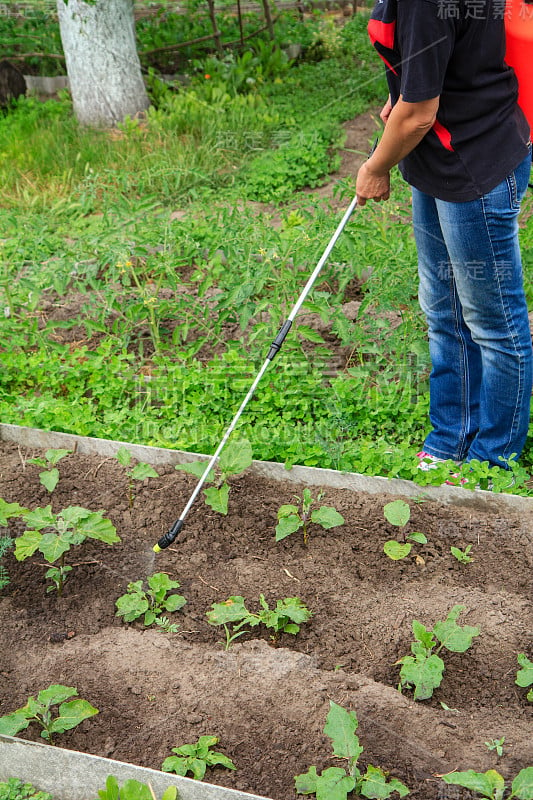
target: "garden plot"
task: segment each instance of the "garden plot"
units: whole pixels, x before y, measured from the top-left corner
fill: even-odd
[[[208,768],[206,781],[280,800],[295,798],[294,778],[314,764],[319,771],[342,763],[331,756],[331,740],[323,732],[331,701],[358,714],[362,770],[370,763],[407,784],[414,799],[467,798],[468,792],[444,785],[439,776],[453,769],[498,770],[509,780],[533,762],[531,706],[525,689],[515,685],[519,652],[532,658],[532,589],[533,545],[530,514],[445,506],[419,496],[409,500],[410,518],[403,532],[385,519],[383,509],[392,497],[328,488],[317,504],[336,508],[345,522],[328,530],[311,522],[305,546],[301,529],[276,542],[279,507],[303,496],[304,487],[245,473],[230,479],[229,512],[221,516],[198,500],[176,542],[157,556],[151,548],[179,514],[196,481],[193,476],[158,465],[158,476],[135,482],[131,501],[127,467],[115,458],[68,455],[58,462],[59,481],[52,494],[39,481],[43,467],[28,462],[41,452],[4,442],[0,449],[0,498],[33,510],[51,505],[55,514],[72,505],[99,511],[115,525],[120,543],[88,540],[65,554],[70,567],[61,596],[47,589],[45,574],[49,567],[39,551],[19,563],[11,553],[3,560],[11,579],[0,600],[0,617],[4,643],[0,657],[0,714],[11,712],[52,683],[72,686],[100,712],[56,739],[62,746],[158,769],[174,748],[209,734],[219,738],[218,747],[238,769]],[[434,631],[456,605],[464,607],[457,624],[479,629],[464,652],[439,652],[445,667],[441,683],[426,700],[414,700],[412,688],[399,693],[400,659],[410,653],[413,619]],[[261,594],[271,609],[279,600],[298,597],[313,614],[297,633],[281,632],[274,641],[265,626],[250,627],[226,649],[224,627],[209,624],[206,612],[233,597],[243,597],[249,611],[259,612]],[[167,616],[176,633],[117,618],[115,603],[130,584],[158,572],[167,573],[187,603]],[[394,562],[382,551],[386,541],[408,532],[422,532],[428,542],[414,541],[408,557]],[[461,563],[450,552],[452,546],[464,551],[470,545],[470,563]],[[25,528],[22,519],[11,519],[9,533],[20,536]],[[485,746],[504,737],[502,755]],[[40,731],[30,726],[21,736],[36,740]]]

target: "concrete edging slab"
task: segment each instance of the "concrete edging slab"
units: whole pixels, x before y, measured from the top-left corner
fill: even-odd
[[[32,742],[0,734],[0,780],[4,781],[11,777],[18,778],[52,794],[55,800],[96,800],[99,790],[104,789],[108,775],[115,775],[120,785],[129,778],[152,786],[158,800],[167,787],[176,786],[178,790],[178,800],[269,800],[263,797],[207,783],[76,751],[71,751],[39,742]]]
[[[422,496],[441,503],[483,510],[524,513],[533,511],[533,498],[509,494],[497,494],[482,490],[471,491],[451,486],[422,486],[407,480],[368,476],[360,474],[313,467],[295,466],[288,470],[280,463],[275,462],[253,461],[248,472],[268,479],[312,486],[344,489],[371,494],[388,494],[412,498]],[[120,447],[127,447],[135,459],[154,465],[174,465],[209,459],[207,455],[124,442],[50,431],[4,423],[0,423],[0,440],[11,442],[27,447],[43,448],[67,448],[84,455],[96,455],[113,458]],[[177,508],[177,513],[181,513],[181,508]]]

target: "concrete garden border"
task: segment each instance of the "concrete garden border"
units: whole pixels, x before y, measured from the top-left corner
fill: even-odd
[[[99,790],[104,789],[108,775],[114,775],[121,786],[126,779],[133,779],[152,786],[158,800],[167,787],[176,786],[178,790],[178,800],[269,800],[262,797],[207,783],[76,751],[72,751],[38,742],[32,742],[0,734],[0,780],[5,781],[10,777],[18,778],[52,794],[54,800],[96,800]]]
[[[382,493],[413,498],[422,496],[444,504],[468,507],[476,510],[509,511],[524,513],[533,511],[533,498],[509,494],[497,494],[481,490],[471,491],[452,486],[424,487],[407,480],[383,478],[314,467],[296,466],[287,471],[282,463],[254,461],[248,471],[252,474],[280,482],[304,484],[311,486],[336,488],[373,494]],[[172,465],[200,460],[207,460],[209,456],[182,451],[50,431],[4,423],[0,423],[0,440],[11,442],[27,447],[42,448],[66,448],[85,455],[98,455],[104,457],[113,457],[120,447],[127,447],[135,459],[154,465]],[[176,517],[182,511],[181,499],[177,498]],[[188,498],[183,498],[184,504]]]

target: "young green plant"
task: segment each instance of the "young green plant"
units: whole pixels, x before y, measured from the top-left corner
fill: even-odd
[[[187,602],[185,597],[171,591],[180,587],[180,582],[170,579],[168,574],[159,572],[147,577],[148,588],[143,588],[143,579],[128,584],[126,593],[117,599],[115,604],[117,608],[116,616],[122,616],[127,623],[133,621],[144,615],[144,625],[149,626],[155,623],[163,630],[167,632],[176,632],[177,628],[175,624],[169,622],[167,617],[163,616],[163,612],[173,613],[183,607]]]
[[[421,623],[415,620],[411,623],[415,640],[411,645],[411,651],[413,655],[407,655],[395,662],[401,665],[399,691],[406,687],[414,687],[414,700],[423,700],[431,697],[435,688],[439,687],[442,681],[445,665],[439,654],[444,649],[452,652],[463,653],[471,646],[473,638],[479,634],[479,628],[470,626],[459,626],[456,621],[465,608],[461,605],[455,605],[450,611],[446,620],[437,622],[430,631]]]
[[[228,506],[230,487],[227,479],[231,476],[240,474],[251,465],[253,458],[251,444],[247,439],[231,441],[222,451],[215,467],[208,475],[206,481],[215,485],[204,490],[205,501],[214,511],[226,515],[228,510]],[[186,472],[201,478],[206,468],[206,461],[197,461],[189,463],[176,465],[175,469]]]
[[[28,512],[28,509],[24,508],[17,503],[9,503],[0,497],[0,527],[6,527],[10,519],[19,517]],[[6,535],[0,535],[0,589],[1,590],[9,584],[9,576],[6,568],[1,562],[2,559],[13,546],[13,541],[11,537]]]
[[[217,737],[209,735],[199,736],[197,743],[182,745],[171,750],[175,755],[167,757],[164,761],[161,768],[165,772],[171,772],[184,777],[190,772],[195,780],[203,780],[207,767],[223,766],[228,769],[235,770],[236,766],[226,755],[211,749],[220,741]]]
[[[427,543],[427,537],[422,532],[408,532],[404,530],[410,519],[410,506],[404,501],[399,499],[386,504],[383,509],[384,516],[389,523],[399,528],[402,532],[402,542],[392,539],[385,542],[383,549],[386,555],[393,560],[400,560],[408,556],[412,549],[412,542],[423,544]]]
[[[30,696],[25,706],[0,718],[0,734],[12,736],[16,736],[20,731],[27,729],[32,722],[36,722],[42,727],[41,736],[51,744],[55,735],[74,728],[84,720],[98,713],[98,709],[94,708],[88,701],[77,697],[78,693],[76,688],[59,684],[55,684],[39,692],[36,697]]]
[[[128,497],[129,507],[132,508],[134,503],[134,487],[135,481],[141,481],[147,478],[157,478],[159,473],[150,465],[143,462],[139,462],[133,466],[131,464],[132,460],[132,456],[130,452],[127,448],[121,447],[117,452],[116,456],[118,461],[125,469],[128,480]]]
[[[34,787],[31,783],[23,781],[15,777],[11,777],[5,782],[0,782],[0,800],[53,800],[52,795],[47,792],[40,791]]]
[[[472,547],[471,543],[462,550],[459,548],[451,546],[450,551],[456,560],[463,564],[471,563],[474,559],[470,554]]]
[[[533,702],[533,662],[529,660],[524,653],[520,653],[517,657],[518,664],[521,668],[517,671],[515,684],[523,688],[531,687],[526,695],[528,702]]]
[[[40,482],[47,490],[50,494],[54,491],[59,481],[60,475],[59,471],[56,465],[62,459],[73,451],[61,449],[49,449],[45,452],[44,457],[37,457],[28,460],[27,463],[43,467],[43,471],[39,473],[39,478]]]
[[[217,626],[222,624],[226,633],[226,645],[224,649],[228,650],[232,642],[241,635],[249,631],[243,630],[244,626],[254,627],[262,625],[274,631],[272,639],[277,640],[281,632],[295,635],[299,632],[301,623],[308,621],[311,617],[312,613],[299,598],[295,597],[277,600],[275,608],[270,609],[262,593],[260,599],[261,609],[256,613],[251,612],[246,608],[244,598],[240,596],[232,596],[224,602],[212,604],[212,610],[207,612],[208,623]],[[233,624],[232,630],[229,629],[229,623]]]
[[[499,739],[493,739],[483,742],[489,751],[495,751],[498,758],[503,755],[503,750],[505,739],[505,735]]]
[[[488,800],[503,800],[507,786],[504,777],[494,769],[481,773],[470,770],[463,772],[455,772],[442,776],[445,783],[462,787]],[[506,800],[513,798],[517,800],[533,800],[533,767],[528,767],[521,770],[512,781],[510,788],[510,793],[505,795]]]
[[[310,766],[309,772],[295,776],[295,789],[298,794],[315,794],[318,800],[345,800],[352,791],[356,797],[379,798],[386,800],[396,791],[400,797],[405,797],[410,790],[397,778],[388,779],[388,773],[380,768],[369,765],[363,774],[356,764],[364,749],[360,744],[356,733],[358,722],[356,715],[330,700],[330,708],[323,732],[332,740],[333,757],[346,759],[348,767],[328,767],[318,775],[316,766]]]
[[[280,506],[277,514],[278,520],[275,536],[276,541],[280,541],[302,528],[304,544],[307,545],[308,539],[308,523],[314,523],[326,530],[342,525],[345,521],[341,514],[333,507],[325,506],[312,510],[312,506],[320,501],[324,494],[320,493],[315,501],[308,488],[304,488],[302,497],[294,496],[299,505],[287,504]]]
[[[106,780],[106,788],[98,791],[98,800],[157,800],[156,796],[150,784],[145,784],[134,779],[128,779],[120,787],[116,776],[109,775]],[[176,787],[172,786],[167,788],[161,796],[160,800],[177,800],[178,796]]]
[[[107,544],[113,544],[120,541],[114,525],[99,512],[94,512],[82,507],[70,506],[55,514],[50,505],[23,514],[27,530],[15,540],[15,558],[19,561],[25,560],[39,550],[47,562],[52,565],[44,575],[51,582],[51,586],[47,587],[47,592],[55,590],[61,597],[66,577],[73,567],[65,563],[65,555],[73,547],[79,546],[88,539],[94,539]]]

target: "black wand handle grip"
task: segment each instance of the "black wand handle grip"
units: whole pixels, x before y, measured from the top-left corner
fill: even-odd
[[[272,343],[267,358],[270,361],[272,361],[279,351],[292,325],[292,320],[288,319],[284,323],[281,327],[276,337]]]
[[[182,528],[185,520],[178,519],[174,524],[167,534],[160,538],[154,548],[153,548],[156,553],[166,548],[172,544],[178,535]]]

